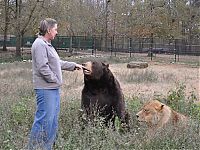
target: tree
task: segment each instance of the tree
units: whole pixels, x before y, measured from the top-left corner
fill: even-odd
[[[183,38],[192,40],[199,38],[199,19],[200,15],[199,13],[200,9],[199,8],[200,4],[198,0],[145,0],[78,0],[5,0],[0,2],[0,6],[1,16],[8,16],[1,18],[1,27],[3,30],[5,35],[7,34],[5,29],[8,29],[7,33],[15,33],[17,38],[16,51],[16,55],[21,56],[20,46],[21,48],[21,40],[24,35],[32,36],[38,30],[38,22],[42,19],[48,17],[54,18],[58,21],[59,29],[59,35],[78,35],[101,36],[105,44],[105,36],[110,37],[114,35],[119,36],[125,36],[143,38],[155,38],[153,37],[176,39],[176,38],[183,39]],[[4,3],[9,1],[11,2],[6,5]],[[7,11],[7,15],[5,15]]]
[[[37,9],[38,5],[40,2],[39,0],[35,1],[29,0],[21,1],[23,0],[15,0],[15,19],[14,17],[15,23],[14,27],[15,25],[16,42],[16,56],[21,57],[21,45],[22,39],[25,33],[28,29],[31,22],[33,22],[34,18],[32,17],[34,16],[36,12],[36,7]],[[43,2],[45,1],[40,1]]]
[[[10,14],[11,16],[10,11],[10,4],[11,4],[10,0],[5,0],[1,1],[1,6],[3,11],[2,12],[3,17],[1,18],[4,18],[0,21],[3,23],[3,27],[2,25],[1,29],[3,32],[3,49],[1,50],[6,51],[7,51],[7,44],[6,46],[7,42],[7,38],[9,37],[7,37],[9,25],[10,23]]]

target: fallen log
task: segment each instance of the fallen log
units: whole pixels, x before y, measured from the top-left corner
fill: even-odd
[[[130,62],[127,64],[127,68],[147,68],[148,67],[148,63],[146,62]]]

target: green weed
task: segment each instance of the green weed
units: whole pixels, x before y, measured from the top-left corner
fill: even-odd
[[[186,86],[183,84],[179,84],[174,90],[170,90],[168,93],[168,95],[165,101],[165,103],[171,107],[173,109],[183,113],[187,114],[193,118],[198,119],[200,118],[200,105],[194,103],[196,100],[197,102],[197,96],[193,93],[195,92],[191,92],[189,96],[187,98],[186,93]]]
[[[126,106],[130,115],[130,131],[126,132],[119,132],[120,130],[119,120],[116,120],[116,130],[102,126],[101,118],[95,119],[95,125],[89,122],[87,125],[79,119],[79,115],[80,103],[81,103],[79,89],[81,90],[83,82],[78,74],[67,74],[65,77],[66,83],[62,88],[62,94],[58,136],[54,150],[83,150],[87,149],[112,150],[116,150],[120,149],[124,150],[141,149],[199,149],[200,145],[199,137],[200,133],[199,129],[200,115],[200,105],[194,103],[198,98],[194,91],[187,96],[186,95],[186,85],[180,83],[175,89],[171,89],[165,97],[166,100],[164,102],[174,109],[187,115],[194,120],[187,131],[182,131],[181,134],[173,137],[166,132],[166,135],[161,135],[158,139],[154,139],[149,143],[145,143],[144,138],[145,130],[137,121],[135,115],[142,105],[143,95],[139,98],[136,94],[129,98],[125,96]],[[26,149],[31,126],[33,122],[35,109],[35,100],[33,92],[31,70],[31,63],[27,62],[13,62],[15,63],[0,64],[0,86],[1,84],[0,93],[0,114],[1,118],[0,123],[0,149],[5,150],[13,149],[14,150]],[[126,82],[140,83],[147,82],[155,84],[155,82],[161,81],[159,74],[152,70],[145,71],[145,69],[138,73],[133,71],[127,72],[117,72],[116,74],[120,77],[126,79]],[[104,58],[106,62],[112,61],[119,62],[126,61],[122,59],[110,60],[108,61],[108,58]],[[165,79],[171,80],[170,74],[165,76]],[[86,62],[83,58],[81,61]]]

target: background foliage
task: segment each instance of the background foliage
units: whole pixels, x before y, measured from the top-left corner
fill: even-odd
[[[2,39],[6,40],[7,36],[12,35],[18,36],[16,47],[17,52],[20,54],[20,47],[21,37],[26,36],[34,36],[37,32],[39,21],[44,18],[47,17],[55,18],[59,23],[59,35],[96,35],[104,37],[107,36],[133,36],[143,38],[155,37],[188,39],[192,42],[199,38],[200,28],[199,29],[200,21],[200,10],[199,8],[200,4],[199,0],[181,0],[179,1],[163,0],[89,0],[0,0],[0,34]],[[3,49],[6,50],[6,44]]]

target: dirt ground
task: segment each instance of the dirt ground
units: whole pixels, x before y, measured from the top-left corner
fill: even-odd
[[[189,96],[193,92],[197,97],[200,102],[200,70],[199,66],[200,58],[199,56],[181,56],[177,57],[177,62],[179,58],[179,62],[175,63],[174,61],[175,55],[161,55],[159,54],[154,57],[152,62],[146,54],[132,54],[132,58],[136,58],[136,60],[140,61],[147,61],[149,66],[144,69],[131,69],[127,68],[127,63],[114,63],[109,65],[111,70],[119,81],[124,94],[127,97],[136,96],[140,97],[145,100],[147,99],[151,99],[157,95],[161,96],[166,97],[170,90],[175,90],[180,84],[184,84],[186,87],[186,94]],[[83,77],[82,72],[77,71],[77,74],[71,73],[63,73],[64,82],[62,95],[68,95],[80,98],[81,92],[83,85]],[[155,75],[159,77],[159,80],[155,82],[143,82],[139,83],[135,82],[126,82],[123,77],[124,75],[128,74],[133,76],[137,73],[141,73],[147,71],[152,71]],[[0,57],[4,57],[14,55],[14,51],[15,50],[11,49],[7,52],[1,52]],[[102,55],[109,58],[112,53],[97,52],[97,57],[102,57]],[[131,54],[127,53],[120,54],[116,52],[117,57],[124,57],[129,58]],[[24,52],[29,51],[30,53],[30,49],[24,49]],[[86,55],[91,56],[91,52]],[[72,82],[75,82],[71,88]],[[61,55],[65,55],[65,51],[63,54]],[[113,52],[113,57],[115,54]],[[65,92],[65,87],[67,89]],[[70,58],[65,58],[68,59]]]
[[[118,65],[116,64],[111,66],[111,68],[116,75],[121,71],[127,72],[127,73],[133,70],[140,72],[146,70],[150,70],[154,72],[161,80],[156,82],[146,83],[126,83],[122,81],[121,82],[121,86],[125,95],[127,96],[136,95],[140,95],[145,99],[153,98],[156,95],[161,95],[166,96],[170,90],[174,90],[178,88],[179,84],[184,84],[186,87],[186,92],[188,96],[193,92],[197,95],[197,96],[199,100],[200,94],[200,71],[198,67],[194,67],[186,65],[176,64],[164,64],[160,63],[150,62],[148,68],[144,69],[130,69],[126,68],[126,64],[122,64]]]
[[[110,69],[113,73],[120,83],[123,92],[126,97],[131,97],[136,96],[143,100],[147,100],[152,99],[157,96],[166,98],[170,90],[176,90],[182,84],[186,86],[185,92],[186,96],[190,96],[193,92],[197,97],[198,101],[200,101],[200,71],[198,66],[194,66],[182,64],[178,64],[168,63],[169,64],[154,62],[148,62],[148,68],[142,69],[131,69],[127,68],[127,63],[110,64]],[[62,89],[62,94],[63,98],[66,97],[72,97],[80,99],[81,91],[83,87],[83,77],[82,72],[78,71],[75,73],[63,73],[63,79],[64,83]],[[159,80],[155,82],[139,82],[141,83],[133,82],[126,82],[123,77],[127,74],[134,76],[137,71],[138,74],[146,71],[153,72],[157,77],[158,75]],[[71,84],[75,81],[76,83]]]

